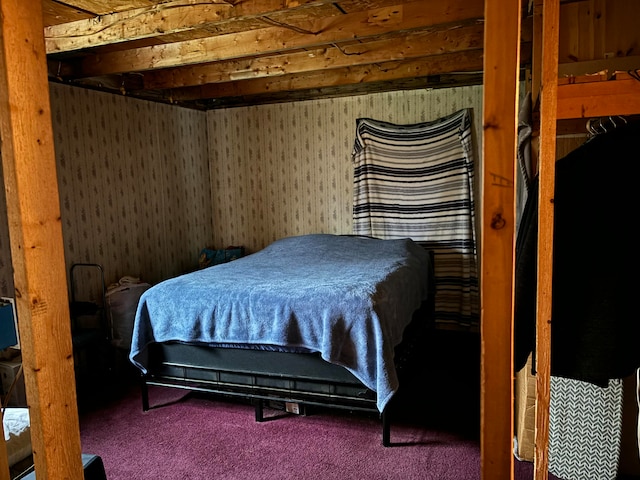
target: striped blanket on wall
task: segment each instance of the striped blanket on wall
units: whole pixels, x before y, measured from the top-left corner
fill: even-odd
[[[355,234],[386,238],[410,238],[434,252],[436,288],[435,307],[437,324],[441,327],[477,327],[479,319],[479,302],[473,183],[474,171],[471,135],[471,109],[464,109],[436,121],[407,125],[401,125],[365,118],[357,119],[356,138],[352,155],[354,166],[354,190],[353,229]]]

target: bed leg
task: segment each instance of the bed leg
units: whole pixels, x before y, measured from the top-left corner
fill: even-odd
[[[146,380],[146,379],[143,375],[141,378],[141,392],[142,404],[142,408],[145,412],[149,410],[149,403],[148,386]]]
[[[389,415],[386,409],[384,409],[381,415],[382,421],[382,444],[384,447],[388,447],[391,445],[390,438],[390,422]]]
[[[256,422],[262,422],[264,418],[263,413],[263,400],[261,399],[256,399],[255,408],[255,418]]]

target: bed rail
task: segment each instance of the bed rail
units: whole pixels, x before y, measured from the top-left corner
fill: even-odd
[[[382,446],[390,447],[390,419],[386,408],[382,413],[378,412],[376,405],[376,394],[353,377],[353,381],[343,381],[277,374],[272,375],[258,372],[243,372],[220,369],[196,367],[192,365],[165,364],[153,373],[142,376],[141,386],[142,406],[144,411],[150,410],[149,393],[149,386],[176,388],[190,391],[244,398],[251,400],[255,408],[256,422],[264,419],[263,410],[265,403],[270,401],[299,404],[303,406],[317,406],[358,411],[379,413],[382,424]]]

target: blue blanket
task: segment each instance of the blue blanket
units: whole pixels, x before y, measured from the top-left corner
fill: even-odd
[[[344,366],[366,386],[377,393],[377,408],[382,411],[397,389],[398,381],[393,359],[395,346],[401,341],[404,328],[410,323],[413,313],[429,295],[433,285],[429,253],[410,239],[384,240],[363,237],[314,234],[280,239],[260,251],[229,263],[214,266],[164,281],[147,290],[141,297],[135,319],[130,360],[145,373],[148,360],[147,346],[154,342],[173,341],[214,345],[225,344],[270,345],[282,347],[299,347],[320,353],[324,360]]]

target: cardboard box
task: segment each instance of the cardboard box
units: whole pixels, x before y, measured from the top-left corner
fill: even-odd
[[[536,377],[532,373],[532,357],[530,354],[526,366],[516,373],[515,388],[515,401],[514,410],[515,430],[514,453],[519,460],[528,461],[534,461],[535,408],[536,392]]]
[[[23,375],[20,375],[16,382],[20,369],[21,363],[21,357],[17,357],[16,359],[9,361],[4,361],[0,362],[0,376],[2,391],[1,397],[4,405],[5,401],[5,398],[15,380],[15,382],[11,395],[7,403],[8,406],[26,406],[26,394]]]

